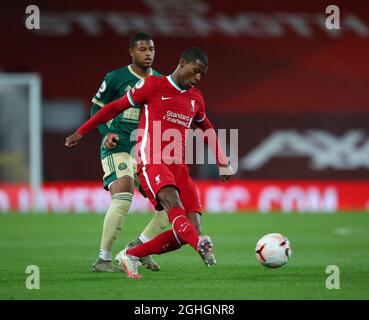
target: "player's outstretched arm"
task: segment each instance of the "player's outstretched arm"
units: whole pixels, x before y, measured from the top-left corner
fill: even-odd
[[[82,135],[80,134],[77,131],[75,132],[66,138],[65,145],[65,146],[69,147],[73,147],[77,146],[77,145],[80,139],[81,141]]]
[[[97,128],[102,136],[104,137],[110,132],[109,128],[106,123],[103,123],[99,125],[98,124]],[[90,117],[91,117],[99,111],[102,107],[94,103],[93,103],[90,110]]]
[[[212,148],[213,153],[215,154],[219,170],[219,173],[221,181],[225,182],[229,180],[230,176],[234,174],[234,170],[233,169],[230,165],[228,159],[225,154],[220,144],[218,139],[214,128],[209,119],[205,116],[205,118],[200,122],[195,122],[195,123],[201,130],[205,131],[209,130],[211,131],[211,135],[214,137],[215,141],[215,146],[216,146],[215,150]],[[205,136],[205,143],[209,144],[208,137],[208,136]],[[210,146],[212,147],[214,144],[211,143]]]
[[[95,128],[100,124],[109,121],[125,110],[132,106],[131,105],[126,94],[126,95],[119,99],[109,103],[105,107],[100,110],[92,117],[88,120],[74,133],[66,138],[65,146],[70,147],[75,147],[84,135],[88,133]]]

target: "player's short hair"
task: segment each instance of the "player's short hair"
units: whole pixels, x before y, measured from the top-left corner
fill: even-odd
[[[192,47],[188,48],[182,53],[181,58],[185,60],[187,62],[196,62],[197,59],[201,61],[205,66],[208,66],[208,62],[209,63],[207,54],[202,49],[195,47]]]
[[[129,41],[128,46],[129,44],[129,48],[133,48],[136,44],[136,42],[141,41],[148,41],[153,40],[151,36],[145,33],[140,33],[142,32],[134,34],[130,37]]]

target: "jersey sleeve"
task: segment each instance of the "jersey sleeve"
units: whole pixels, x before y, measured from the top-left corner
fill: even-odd
[[[101,107],[114,100],[115,100],[116,87],[116,83],[114,75],[111,73],[107,73],[102,83],[95,96],[93,97],[92,102],[97,105]]]
[[[116,84],[115,79],[112,73],[107,73],[100,87],[95,95],[92,100],[93,103],[90,110],[90,116],[92,117],[95,113],[99,111],[99,109],[115,99],[116,93]],[[109,126],[105,123],[98,125],[97,127],[101,135],[104,136],[110,131]]]
[[[205,134],[204,139],[205,143],[209,145],[212,151],[216,158],[218,165],[223,166],[228,166],[229,162],[222,148],[218,139],[217,134],[212,124],[209,119],[205,116],[204,120],[196,123],[198,127],[202,129],[205,133],[205,131],[210,131],[210,136],[206,135]],[[210,137],[210,142],[209,140]]]
[[[142,104],[148,101],[148,99],[152,96],[154,89],[154,81],[152,76],[149,76],[137,82],[135,86],[127,92],[127,97],[131,105],[134,106]]]
[[[131,107],[131,104],[126,94],[124,96],[117,100],[115,100],[107,104],[104,108],[100,108],[100,110],[96,113],[80,127],[77,131],[79,133],[83,136],[99,125],[112,119],[125,110]]]
[[[203,98],[201,94],[199,94],[199,101],[200,107],[193,119],[193,121],[199,123],[204,121],[206,117],[205,110],[205,104]]]
[[[107,124],[108,123],[103,123],[97,126],[97,127],[101,135],[104,136],[108,133],[110,132],[110,130]],[[90,110],[90,117],[91,117],[101,109],[101,107],[95,103],[93,103]]]

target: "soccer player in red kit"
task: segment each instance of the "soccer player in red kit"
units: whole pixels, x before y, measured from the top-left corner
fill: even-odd
[[[123,250],[117,254],[116,259],[126,271],[128,277],[135,278],[142,277],[138,274],[139,258],[151,254],[159,254],[177,249],[184,244],[189,244],[198,252],[206,265],[210,266],[216,263],[213,251],[213,245],[209,236],[200,236],[200,227],[201,207],[194,183],[189,174],[189,170],[185,162],[185,140],[192,122],[204,131],[210,129],[216,140],[215,130],[205,114],[205,106],[201,92],[196,87],[208,69],[208,58],[205,52],[198,48],[189,48],[183,52],[177,69],[168,77],[149,76],[139,82],[123,97],[108,104],[87,121],[73,134],[66,139],[66,146],[71,147],[75,146],[82,137],[101,123],[107,121],[126,109],[139,104],[142,105],[139,128],[140,133],[137,142],[137,170],[141,185],[154,207],[159,210],[165,209],[172,224],[172,229],[162,233],[150,241],[130,249]],[[221,178],[225,182],[233,172],[217,140],[216,141],[216,156]]]

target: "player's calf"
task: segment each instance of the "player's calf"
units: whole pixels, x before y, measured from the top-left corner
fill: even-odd
[[[190,220],[194,226],[199,236],[200,235],[201,235],[202,228],[201,223],[201,214],[200,214],[197,212],[190,212],[192,213],[188,213],[187,216]]]

